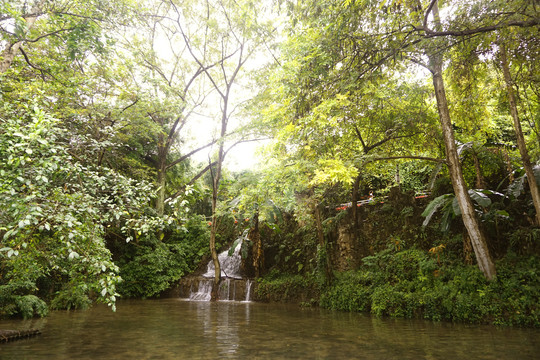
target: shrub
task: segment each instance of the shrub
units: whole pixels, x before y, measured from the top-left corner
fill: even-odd
[[[88,295],[87,287],[83,284],[82,286],[66,286],[66,288],[56,293],[56,295],[51,302],[51,309],[64,309],[69,310],[73,309],[82,310],[86,309],[90,306],[92,302]]]
[[[315,276],[306,276],[298,274],[294,275],[280,273],[276,271],[273,271],[263,278],[258,278],[255,294],[255,298],[260,301],[304,301],[308,300],[313,304],[312,298],[318,297],[319,289],[319,284]]]
[[[123,280],[119,285],[119,291],[122,296],[147,298],[156,296],[167,289],[184,275],[193,270],[203,256],[208,250],[208,229],[201,219],[193,218],[186,223],[186,231],[177,231],[162,241],[153,236],[149,236],[139,239],[138,243],[127,244],[125,251],[118,262],[120,267],[120,274]]]
[[[540,300],[540,260],[534,256],[525,258],[511,254],[497,263],[498,273],[497,278],[490,282],[486,280],[477,266],[467,266],[459,264],[449,264],[439,265],[423,251],[411,249],[395,253],[387,249],[373,256],[364,258],[364,264],[359,270],[338,274],[333,286],[323,289],[320,299],[320,305],[325,308],[338,310],[370,312],[378,316],[405,317],[420,317],[436,321],[440,320],[473,323],[485,323],[540,327],[538,307]]]
[[[48,313],[48,308],[45,302],[34,295],[27,295],[23,296],[19,296],[15,298],[15,303],[17,308],[16,312],[21,315],[25,319],[31,318],[35,316],[45,317]]]

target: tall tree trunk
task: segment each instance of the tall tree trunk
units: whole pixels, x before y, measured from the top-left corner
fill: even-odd
[[[433,77],[433,81],[440,121],[442,128],[445,146],[447,162],[453,188],[462,214],[462,218],[470,238],[476,257],[479,267],[487,279],[492,280],[496,274],[496,270],[488,249],[486,238],[481,230],[472,202],[468,194],[468,190],[465,182],[463,176],[456,145],[446,96],[442,74],[442,59],[440,55],[429,54]]]
[[[211,301],[215,301],[218,300],[219,291],[219,287],[221,279],[221,269],[216,248],[216,243],[217,221],[217,217],[215,211],[213,210],[212,220],[210,242],[211,255],[215,270],[215,274],[211,294]],[[214,210],[215,201],[213,199],[212,206]]]
[[[443,59],[439,49],[432,49],[427,51],[436,99],[439,116],[443,134],[443,140],[445,145],[446,157],[452,184],[462,215],[462,219],[471,241],[479,268],[488,280],[492,280],[496,274],[495,266],[488,249],[486,237],[481,230],[479,222],[476,216],[472,202],[468,194],[468,190],[464,180],[453,131],[451,119],[447,101],[442,73],[443,63]],[[441,27],[437,1],[435,1],[432,11],[436,26],[440,30]]]
[[[514,128],[516,135],[518,147],[524,168],[527,175],[527,179],[536,213],[536,225],[540,225],[540,191],[537,185],[533,169],[528,152],[518,114],[517,107],[512,84],[512,80],[508,63],[505,45],[501,41],[500,46],[500,53],[503,73],[506,85],[511,115],[513,119]]]
[[[167,148],[166,144],[167,140],[164,134],[160,132],[158,139],[158,148],[157,171],[157,180],[158,192],[156,202],[156,211],[160,217],[164,215],[165,188],[166,178],[167,154]],[[160,118],[160,124],[163,128],[164,121]]]
[[[228,118],[228,105],[230,88],[230,84],[228,84],[226,92],[222,95],[223,105],[221,121],[221,129],[217,163],[216,164],[216,171],[213,175],[212,210],[212,222],[210,244],[210,249],[215,269],[215,274],[213,286],[211,294],[211,301],[215,301],[218,300],[219,286],[221,279],[221,270],[216,247],[217,218],[216,211],[217,213],[218,191],[222,172],[222,168],[225,156],[224,146],[225,136],[227,132]]]
[[[215,269],[215,273],[213,285],[211,293],[211,301],[215,301],[218,300],[219,291],[219,287],[221,280],[221,270],[216,247],[217,220],[217,213],[218,191],[220,182],[221,172],[224,154],[223,144],[223,140],[221,140],[218,152],[218,159],[216,167],[216,171],[213,175],[212,207],[212,220],[210,242],[209,246],[210,248],[212,259]]]
[[[157,178],[158,192],[156,202],[156,211],[160,217],[164,215],[164,211],[165,191],[166,175],[165,164],[160,161],[158,169]]]

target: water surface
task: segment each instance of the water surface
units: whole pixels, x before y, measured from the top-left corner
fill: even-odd
[[[383,319],[355,313],[334,312],[318,309],[302,309],[294,305],[235,302],[192,302],[175,299],[121,301],[115,314],[105,306],[97,306],[87,311],[52,312],[46,319],[22,321],[9,320],[0,322],[0,328],[9,329],[40,328],[43,334],[37,337],[0,345],[0,359],[228,359],[536,359],[540,358],[540,330],[508,328],[431,322],[419,320]]]

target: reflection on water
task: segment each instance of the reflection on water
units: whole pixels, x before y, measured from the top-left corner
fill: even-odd
[[[482,359],[537,359],[540,353],[540,330],[501,328],[408,320],[381,319],[354,313],[333,312],[316,309],[301,309],[293,305],[228,302],[191,302],[174,299],[164,300],[120,301],[117,313],[113,313],[105,306],[97,306],[87,311],[53,312],[48,318],[28,321],[1,321],[0,328],[7,329],[40,328],[43,335],[34,338],[0,345],[0,359],[221,359],[225,358],[244,359]]]

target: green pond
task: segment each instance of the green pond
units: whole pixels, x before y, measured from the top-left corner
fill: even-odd
[[[218,302],[186,301],[178,299],[120,301],[116,314],[105,306],[96,306],[86,311],[53,311],[48,318],[32,320],[5,320],[0,322],[0,329],[16,329],[39,328],[43,334],[32,338],[0,344],[0,359],[301,359],[540,359],[540,330],[428,322],[429,321],[378,318],[356,313],[335,312],[318,309],[302,309],[295,305],[271,304],[248,302]]]

